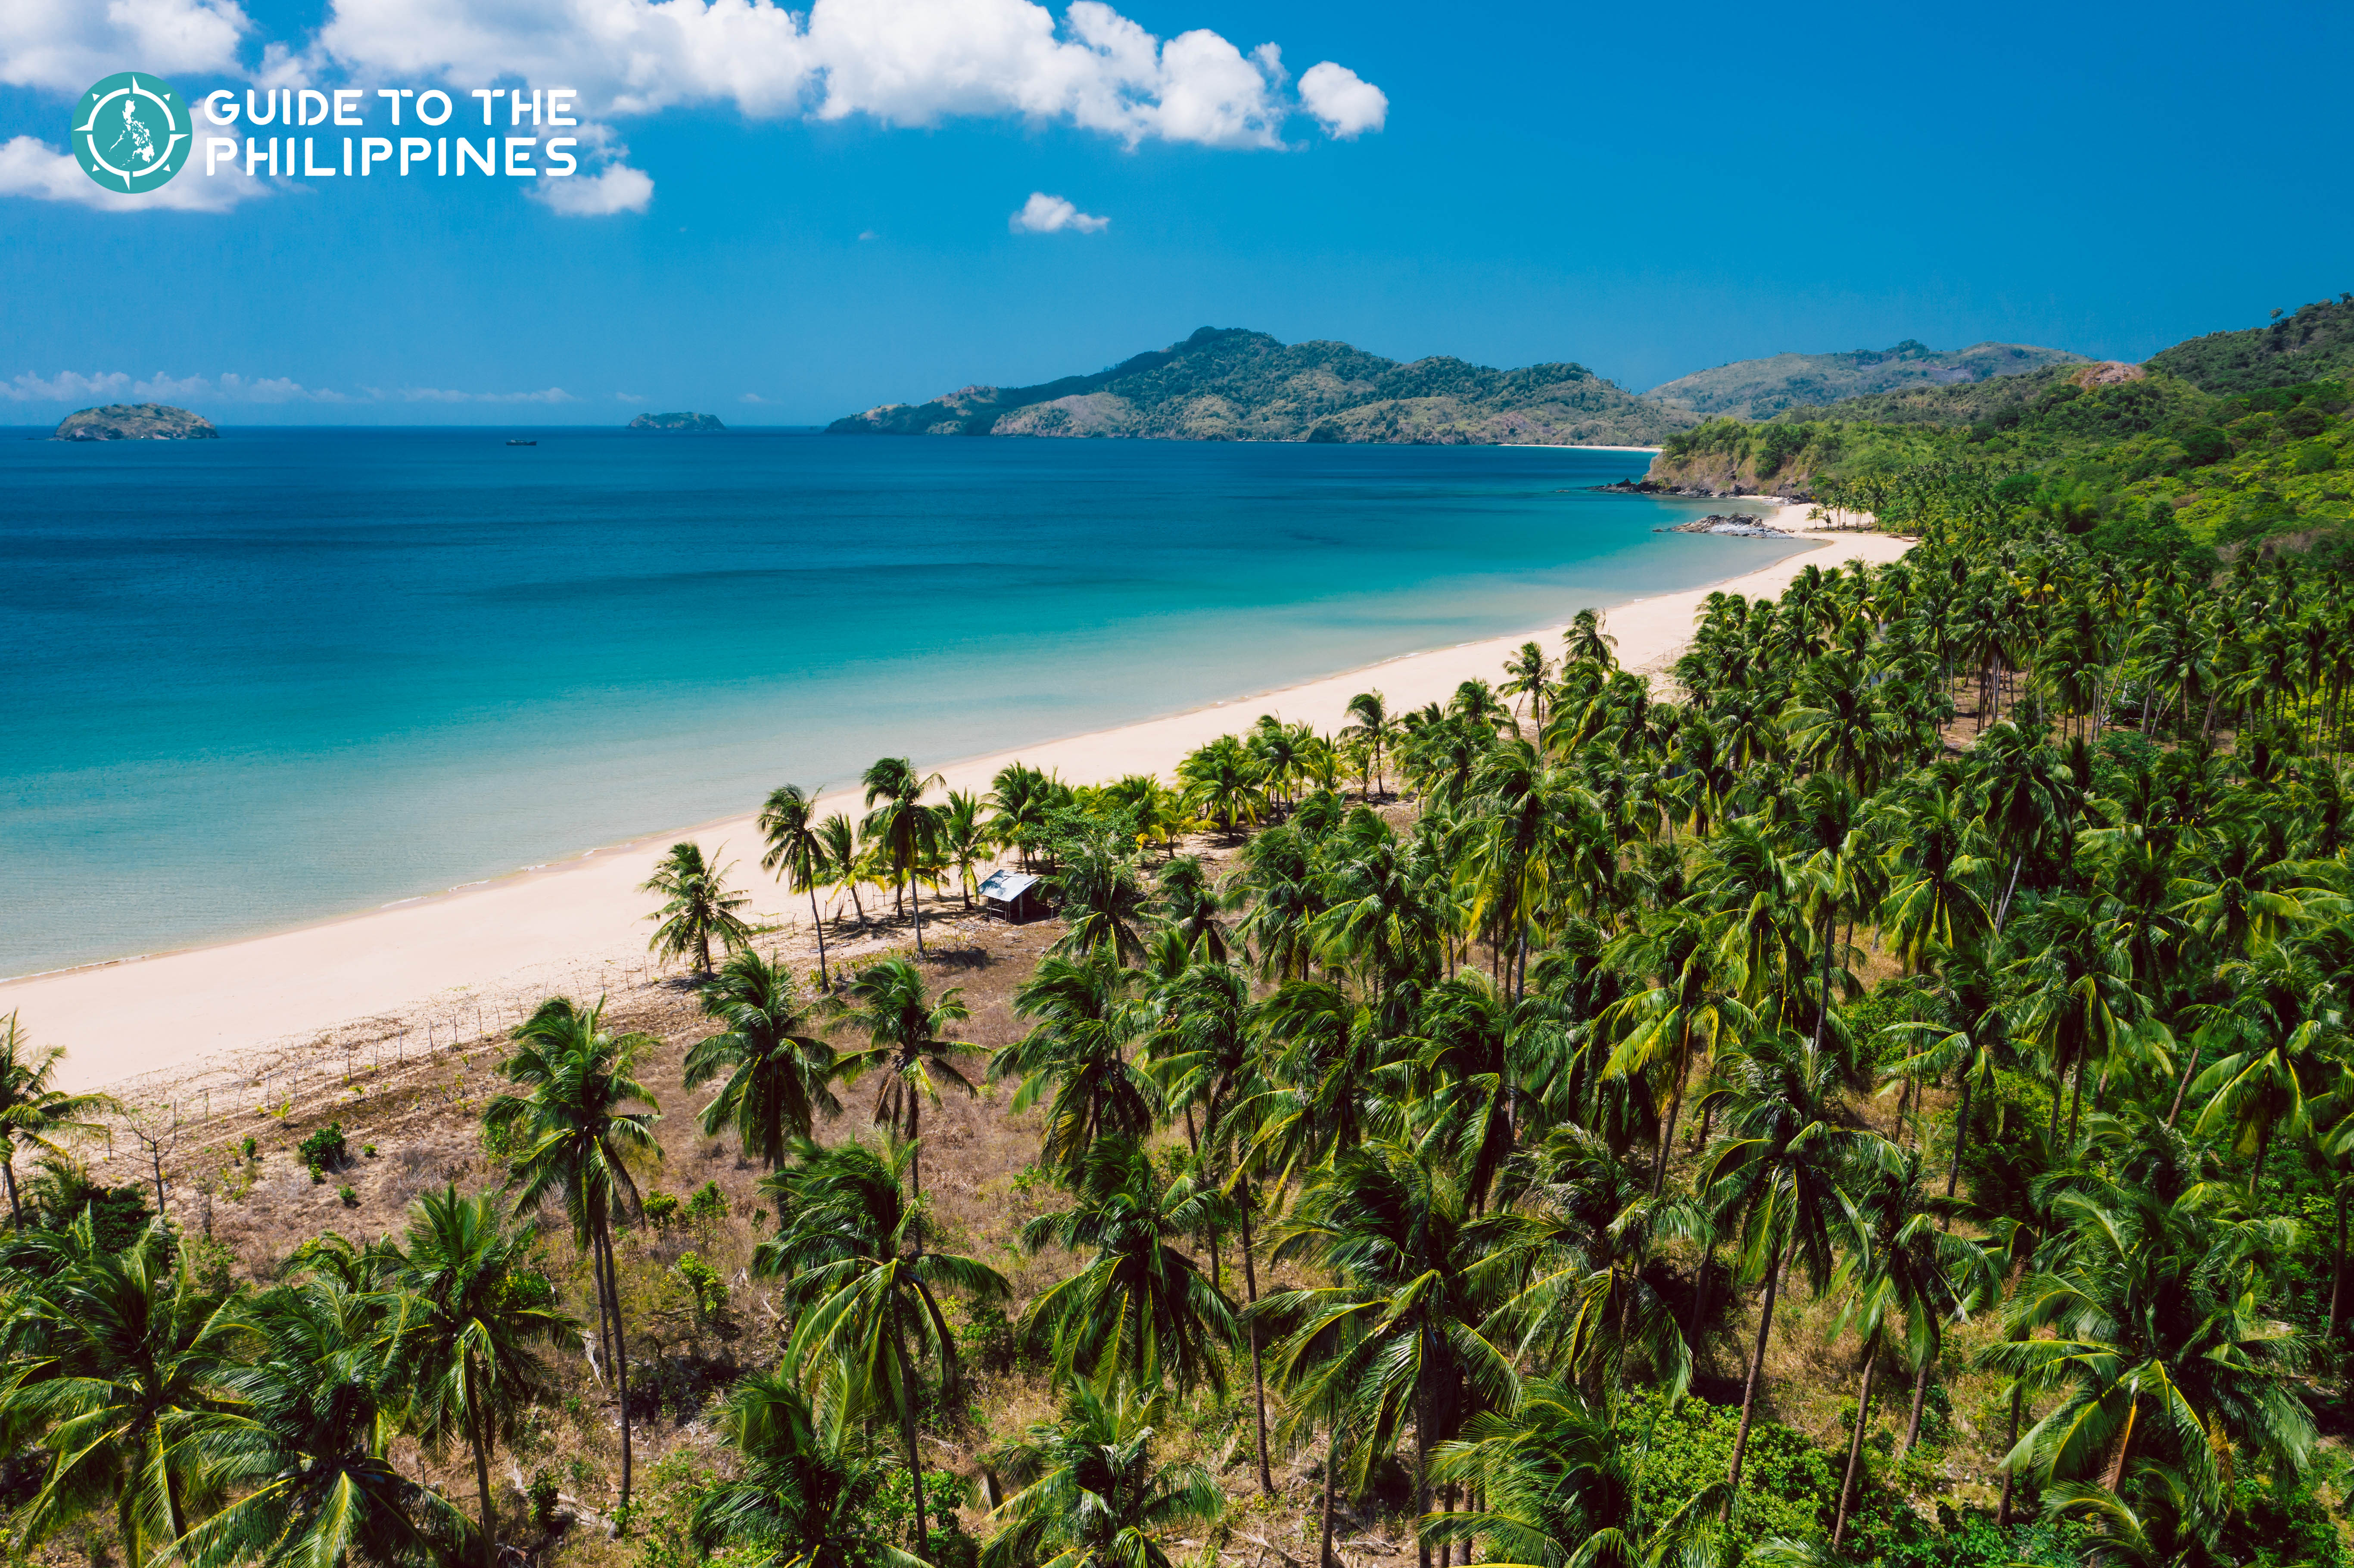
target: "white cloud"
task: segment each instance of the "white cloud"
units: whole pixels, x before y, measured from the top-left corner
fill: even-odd
[[[0,0],[0,82],[79,95],[92,82],[111,73],[133,67],[168,76],[177,72],[232,71],[240,37],[254,26],[234,0]]]
[[[0,195],[69,203],[108,211],[166,210],[219,212],[266,192],[265,181],[224,174],[207,179],[197,168],[185,167],[164,186],[134,196],[101,187],[84,173],[69,153],[57,150],[33,137],[19,135],[0,144]]]
[[[537,391],[491,393],[414,387],[387,391],[373,388],[366,389],[370,397],[401,402],[514,404],[523,403],[564,404],[581,400],[558,387]]]
[[[615,398],[626,404],[634,405],[642,404],[647,401],[645,396],[616,391]]]
[[[162,371],[148,378],[135,378],[121,371],[85,376],[67,370],[47,380],[27,372],[0,386],[0,397],[10,401],[44,403],[160,402],[181,404],[198,401],[273,404],[299,401],[345,403],[354,400],[338,391],[307,388],[291,379],[279,377],[253,380],[228,372],[214,379],[202,376],[176,377]]]
[[[1353,70],[1327,60],[1311,67],[1301,78],[1298,88],[1303,106],[1336,139],[1352,139],[1367,131],[1380,132],[1384,126],[1389,102],[1384,92],[1360,79]]]
[[[66,370],[46,379],[27,372],[0,385],[0,398],[12,402],[89,404],[123,402],[283,404],[292,402],[346,404],[367,402],[480,403],[495,404],[532,403],[558,404],[580,400],[559,387],[521,392],[472,392],[427,388],[364,388],[356,396],[328,388],[312,388],[285,377],[249,378],[235,373],[182,377],[161,372],[142,379],[119,371],[87,376]]]
[[[738,400],[743,403],[754,405],[766,404],[770,400],[756,393],[748,392],[741,395]]]
[[[1034,0],[816,0],[802,13],[760,0],[335,0],[303,63],[313,70],[576,85],[593,111],[628,117],[689,104],[726,103],[754,117],[807,113],[826,121],[864,115],[892,125],[930,125],[947,117],[1010,115],[1066,122],[1136,143],[1157,138],[1221,147],[1280,147],[1282,123],[1295,110],[1275,46],[1263,44],[1247,55],[1217,33],[1196,29],[1163,41],[1099,0],[1074,0],[1061,19]],[[1367,119],[1360,103],[1344,120],[1318,115],[1342,135],[1378,126]]]
[[[1009,218],[1009,229],[1015,233],[1046,234],[1070,229],[1084,233],[1097,232],[1109,225],[1110,218],[1083,213],[1067,198],[1034,191],[1023,207]]]
[[[554,211],[563,216],[593,217],[647,210],[655,186],[649,175],[619,162],[608,164],[597,174],[543,179],[534,195]]]

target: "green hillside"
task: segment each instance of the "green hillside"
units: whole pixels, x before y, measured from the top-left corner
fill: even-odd
[[[2152,357],[2148,368],[2178,376],[2209,393],[2238,395],[2329,379],[2354,379],[2354,294],[2341,294],[2337,301],[2322,301],[2277,316],[2268,326],[2212,334],[2179,344]]]
[[[1440,355],[1405,364],[1331,341],[1288,344],[1253,330],[1204,328],[1182,342],[1096,373],[1022,387],[970,387],[919,405],[886,405],[832,422],[832,433],[1087,437],[1461,444],[1503,443],[1651,445],[1697,422],[1696,416],[1636,397],[1581,366],[1561,362],[1501,371]]]
[[[1698,414],[1760,419],[1796,406],[1829,404],[1869,395],[1987,383],[2060,365],[2082,363],[2084,357],[2065,350],[1986,342],[1954,351],[1935,351],[1913,339],[1886,350],[1826,354],[1787,353],[1736,363],[1689,375],[1650,389],[1646,397]]]

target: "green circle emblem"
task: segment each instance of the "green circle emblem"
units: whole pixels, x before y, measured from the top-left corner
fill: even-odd
[[[141,72],[122,72],[102,79],[83,95],[75,112],[70,140],[76,160],[92,180],[106,189],[134,195],[166,185],[186,162],[193,149],[193,122],[189,108],[174,89],[159,77]]]

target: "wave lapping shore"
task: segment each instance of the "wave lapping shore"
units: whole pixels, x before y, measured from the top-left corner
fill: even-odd
[[[801,928],[789,951],[807,944],[806,906],[756,870],[760,839],[749,814],[621,843],[488,883],[295,931],[0,984],[0,1011],[15,1011],[35,1039],[69,1048],[59,1082],[78,1089],[136,1079],[250,1084],[257,1070],[334,1046],[337,1030],[365,1022],[369,1038],[408,1051],[486,1030],[540,995],[591,991],[645,972],[648,896],[639,890],[670,844],[689,838],[734,869],[761,920]],[[1504,658],[1527,640],[1556,646],[1567,617],[1548,627],[1399,657],[1285,688],[1246,694],[1187,712],[947,763],[917,757],[953,789],[984,792],[997,771],[1016,759],[1081,783],[1170,770],[1185,753],[1267,713],[1327,732],[1342,726],[1351,696],[1379,689],[1396,711],[1447,698],[1464,679],[1495,677]],[[1809,533],[1805,505],[1783,505],[1772,515],[1778,531],[1816,546],[1725,582],[1621,603],[1606,613],[1624,668],[1656,673],[1673,662],[1710,592],[1774,596],[1808,564],[1854,558],[1876,565],[1901,556],[1910,541],[1878,533]],[[857,810],[859,802],[846,792],[822,800],[821,810]]]

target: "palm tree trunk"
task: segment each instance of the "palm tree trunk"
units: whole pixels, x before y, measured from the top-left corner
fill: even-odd
[[[21,1232],[23,1222],[20,1200],[13,1168],[13,1143],[5,1150],[6,1158],[0,1160],[0,1171],[5,1171],[5,1183],[11,1213],[12,1228]]]
[[[915,1515],[912,1551],[917,1557],[925,1558],[928,1547],[925,1497],[921,1464],[917,1446],[914,1404],[915,1373],[903,1345],[894,1348],[901,1365],[903,1396],[901,1412],[903,1436],[907,1450],[913,1491]]]
[[[1707,1319],[1706,1307],[1714,1263],[1714,1246],[1712,1243],[1706,1249],[1695,1280],[1694,1294],[1690,1323],[1686,1337],[1689,1343],[1696,1352],[1700,1348],[1701,1337]]]
[[[2347,1273],[2348,1203],[2349,1183],[2342,1178],[2338,1183],[2336,1201],[2336,1233],[2331,1280],[2331,1289],[2327,1312],[2326,1338],[2334,1338],[2339,1333],[2344,1316],[2345,1277]]]
[[[1416,1402],[1415,1476],[1416,1516],[1421,1517],[1431,1513],[1431,1490],[1428,1473],[1428,1458],[1430,1441],[1430,1399],[1426,1393],[1418,1393]],[[1417,1534],[1417,1558],[1419,1568],[1432,1568],[1430,1546]]]
[[[1742,1412],[1728,1477],[1728,1520],[1737,1512],[1742,1466],[1754,1417],[1756,1396],[1762,1383],[1763,1362],[1767,1350],[1771,1325],[1781,1274],[1797,1249],[1797,1239],[1794,1235],[1780,1259],[1770,1258],[1755,1351],[1745,1383]]]
[[[920,1217],[920,1101],[911,1087],[908,1097],[908,1138],[910,1144],[910,1203],[911,1216],[914,1220],[913,1235],[916,1255],[920,1256],[922,1250],[922,1234]]]
[[[2009,1416],[2009,1434],[2006,1452],[2003,1489],[1999,1508],[1997,1523],[1999,1528],[2008,1528],[2011,1520],[2011,1508],[2016,1477],[2008,1457],[2018,1445],[2023,1391],[2015,1385],[2011,1393]]]
[[[1265,1391],[1259,1327],[1255,1316],[1247,1323],[1251,1352],[1257,1432],[1257,1457],[1259,1480],[1264,1495],[1272,1497],[1274,1493],[1268,1464]],[[1251,1226],[1251,1193],[1246,1177],[1238,1185],[1242,1256],[1246,1278],[1246,1306],[1255,1306],[1257,1299],[1256,1278]]]
[[[2068,1147],[2073,1149],[2076,1142],[2084,1086],[2085,1064],[2080,1059],[2077,1065],[2071,1098],[2068,1138]]]
[[[1332,1425],[1326,1462],[1320,1521],[1320,1568],[1341,1568],[1332,1548],[1334,1517],[1343,1430],[1341,1421],[1336,1416]]]
[[[1867,1353],[1861,1373],[1859,1395],[1859,1406],[1852,1433],[1840,1499],[1836,1511],[1832,1546],[1836,1550],[1843,1543],[1844,1531],[1852,1500],[1865,1431],[1868,1423],[1878,1351],[1876,1342]]]
[[[913,916],[914,929],[917,952],[919,959],[923,956],[923,938],[921,927],[920,891],[914,874],[916,869],[911,863],[907,871],[907,890]]]
[[[1963,1075],[1961,1095],[1956,1125],[1955,1142],[1946,1195],[1949,1200],[1955,1196],[1957,1185],[1959,1165],[1970,1124],[1971,1100],[1973,1086],[1972,1075],[1966,1070]],[[1949,1215],[1940,1228],[1950,1228]]]
[[[2172,1129],[2182,1107],[2187,1090],[2198,1065],[2200,1052],[2195,1037],[2190,1045],[2187,1059],[2166,1122],[2167,1128]]]
[[[620,1507],[626,1510],[630,1500],[633,1474],[633,1465],[625,1331],[618,1287],[618,1273],[611,1240],[610,1220],[600,1218],[599,1227],[605,1273],[605,1287],[610,1298],[614,1339],[614,1364],[618,1393],[621,1445]]]
[[[807,889],[812,914],[812,922],[818,945],[822,987],[830,991],[830,980],[827,974],[827,961],[822,920],[814,894],[814,884]]]
[[[495,1518],[490,1484],[485,1427],[487,1415],[477,1415],[469,1425],[469,1435],[473,1452],[478,1488],[482,1543],[482,1568],[494,1568],[496,1549],[495,1537]]]
[[[1925,1412],[1926,1393],[1930,1373],[1935,1360],[1934,1352],[1925,1358],[1916,1375],[1903,1450],[1908,1453],[1916,1446]]]

